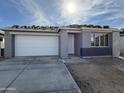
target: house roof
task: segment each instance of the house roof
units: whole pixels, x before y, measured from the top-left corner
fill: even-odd
[[[57,30],[45,29],[46,30],[40,29],[30,29],[18,28],[4,28],[1,30],[6,31],[14,31],[18,32],[16,31],[21,32],[47,32],[54,33],[59,32]]]
[[[41,32],[56,33],[60,31],[60,30],[71,31],[86,31],[101,32],[108,32],[117,31],[121,31],[119,29],[111,28],[108,26],[106,26],[102,27],[97,25],[96,27],[92,25],[75,25],[63,26],[59,27],[55,26],[33,26],[35,25],[31,26],[23,26],[13,25],[15,26],[3,28],[2,30],[5,31],[14,31],[18,32],[16,31],[21,32]]]
[[[118,31],[116,32],[120,31],[121,31],[121,30],[113,28],[105,29],[107,28],[89,28],[87,27],[75,28],[63,27],[58,29],[63,30],[69,31],[67,30],[74,31],[84,31],[97,32],[109,32]]]
[[[113,32],[116,31],[114,32],[118,31],[117,32],[121,30],[114,28],[105,29],[107,28],[90,28],[82,27],[81,30],[83,31],[87,31],[100,32]]]

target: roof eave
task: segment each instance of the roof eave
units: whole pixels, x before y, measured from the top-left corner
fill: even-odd
[[[112,31],[117,32],[115,31],[119,32],[117,31],[121,32],[120,31],[119,29],[108,28],[110,29],[100,28],[92,28],[82,27],[81,30],[83,31],[87,31],[100,32],[114,32]]]
[[[12,31],[25,32],[44,32],[57,33],[59,31],[57,30],[48,30],[36,29],[24,29],[20,28],[22,29],[12,28],[4,28],[0,30],[5,31]]]

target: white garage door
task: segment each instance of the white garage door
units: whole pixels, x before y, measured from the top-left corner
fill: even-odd
[[[15,35],[15,56],[45,56],[54,55],[58,55],[58,36],[49,36],[51,35],[47,36],[32,36],[28,35],[30,36],[26,35]]]

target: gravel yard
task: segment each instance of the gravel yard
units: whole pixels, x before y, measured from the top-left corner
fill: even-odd
[[[82,92],[83,93],[124,93],[124,72],[118,69],[118,66],[122,65],[123,63],[124,65],[124,61],[120,59],[114,58],[92,58],[88,59],[84,59],[88,61],[88,63],[77,63],[73,64],[69,63],[66,63],[66,65],[71,73],[73,77],[77,83],[80,88]]]

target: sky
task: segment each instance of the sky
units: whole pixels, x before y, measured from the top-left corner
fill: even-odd
[[[124,0],[0,0],[0,28],[15,25],[34,25],[51,26],[49,25],[56,26],[63,26],[71,24],[85,24],[104,25],[108,25],[115,28],[124,28]]]

